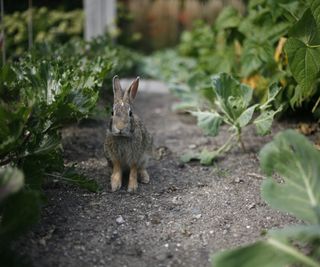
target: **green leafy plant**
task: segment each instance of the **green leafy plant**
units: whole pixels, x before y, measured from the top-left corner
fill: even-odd
[[[100,92],[103,87],[107,89],[111,88],[105,80],[116,74],[133,73],[139,61],[137,54],[123,47],[116,47],[108,37],[102,37],[91,42],[77,41],[67,43],[63,45],[49,43],[37,46],[29,53],[21,57],[19,61],[3,66],[0,71],[0,192],[0,265],[9,266],[13,258],[10,249],[10,242],[26,231],[39,219],[41,206],[45,203],[45,196],[41,186],[47,181],[51,181],[76,185],[93,192],[97,192],[100,188],[96,181],[76,172],[75,167],[64,166],[61,139],[61,130],[69,124],[78,122],[90,116],[97,104]]]
[[[283,88],[277,97],[276,102],[283,105],[282,113],[289,109],[295,109],[301,107],[313,112],[314,116],[318,117],[320,113],[319,66],[320,56],[319,17],[317,8],[320,4],[319,0],[304,1],[300,0],[266,0],[256,1],[250,0],[247,4],[247,11],[243,14],[231,7],[226,7],[219,15],[213,25],[209,25],[203,22],[197,22],[192,30],[183,33],[175,54],[165,60],[166,54],[157,53],[155,57],[156,61],[163,56],[164,64],[153,66],[152,73],[166,73],[163,80],[171,84],[172,79],[178,81],[177,88],[189,88],[188,81],[185,77],[185,66],[181,65],[180,72],[176,69],[177,65],[165,63],[174,62],[187,58],[195,62],[192,67],[188,69],[188,73],[192,75],[195,73],[202,72],[209,77],[220,72],[225,72],[237,77],[240,82],[247,84],[254,89],[255,100],[262,103],[266,101],[270,84],[277,83]],[[187,90],[193,95],[202,95],[202,91]],[[186,98],[184,93],[182,102]]]
[[[46,42],[64,43],[73,38],[80,38],[83,32],[84,18],[84,14],[82,10],[65,11],[55,10],[50,10],[46,7],[32,8],[33,30],[34,44]],[[9,57],[16,57],[22,55],[28,48],[28,26],[29,10],[21,12],[18,11],[4,16],[4,28],[6,39],[6,49]]]
[[[235,140],[240,144],[243,150],[245,150],[245,146],[242,140],[242,136],[243,128],[251,124],[255,124],[258,134],[262,135],[266,135],[270,130],[274,116],[282,109],[281,105],[277,110],[272,110],[272,103],[279,92],[280,88],[274,84],[270,88],[267,100],[264,104],[251,104],[252,100],[253,90],[249,86],[240,83],[231,76],[225,73],[218,74],[212,77],[212,86],[215,102],[212,110],[202,111],[193,111],[192,114],[197,117],[199,127],[203,129],[205,134],[215,136],[219,133],[220,126],[223,122],[229,126],[229,131],[231,134],[225,144],[215,151],[210,152],[206,150],[197,155],[189,154],[183,156],[182,161],[188,161],[192,159],[200,159],[201,163],[206,165],[211,164],[214,158],[232,148],[236,144]],[[257,118],[253,118],[255,110],[259,110],[260,114]]]
[[[239,267],[244,266],[248,267],[252,266],[305,266],[320,267],[320,167],[319,163],[320,157],[320,152],[303,136],[292,130],[288,130],[277,135],[272,142],[268,144],[261,150],[260,155],[261,168],[268,177],[262,184],[262,197],[271,207],[291,214],[304,221],[307,225],[297,225],[269,231],[267,235],[266,239],[247,246],[219,253],[214,256],[212,262],[214,267],[230,267],[235,266]],[[282,183],[272,178],[273,172],[278,174],[284,179]]]
[[[292,26],[289,32],[289,38],[286,43],[285,50],[288,56],[290,70],[297,83],[295,90],[295,93],[291,100],[291,103],[301,105],[303,101],[310,99],[310,97],[316,94],[320,71],[320,21],[319,10],[320,1],[312,0],[308,0],[308,7],[304,12],[300,19]],[[314,111],[319,103],[319,99],[313,108]]]

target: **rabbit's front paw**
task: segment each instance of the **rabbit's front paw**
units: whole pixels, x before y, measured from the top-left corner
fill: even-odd
[[[138,185],[137,181],[133,182],[129,182],[128,188],[128,192],[132,193],[137,191]]]
[[[150,178],[148,172],[147,173],[146,169],[143,169],[139,171],[140,181],[141,183],[145,183],[146,184],[150,182]]]
[[[120,189],[122,184],[122,180],[121,173],[113,173],[111,177],[111,188],[112,192],[114,192]]]
[[[130,171],[129,180],[128,188],[128,192],[136,192],[137,188],[138,188],[137,175],[137,170],[136,166],[132,166],[134,167],[131,167]]]

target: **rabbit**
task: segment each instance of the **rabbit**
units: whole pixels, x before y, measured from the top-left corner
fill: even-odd
[[[128,192],[135,192],[138,187],[137,179],[143,183],[149,183],[150,179],[149,175],[146,169],[146,165],[148,160],[152,154],[153,148],[153,139],[140,119],[134,112],[133,106],[133,102],[136,96],[139,84],[139,76],[134,80],[126,91],[123,93],[118,76],[113,76],[113,89],[114,99],[113,108],[106,135],[104,147],[106,158],[113,168],[111,179],[111,188],[112,192],[116,191],[122,187],[122,175],[125,170],[130,170],[129,175]]]

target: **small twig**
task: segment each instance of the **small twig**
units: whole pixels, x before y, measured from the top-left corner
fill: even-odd
[[[267,179],[266,178],[266,177],[262,175],[255,173],[247,173],[247,175],[258,179],[261,180]]]
[[[320,96],[317,101],[316,102],[316,103],[312,109],[312,113],[314,113],[320,102]]]

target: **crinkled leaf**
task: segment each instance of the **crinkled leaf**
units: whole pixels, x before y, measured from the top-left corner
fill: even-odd
[[[229,121],[234,123],[238,118],[248,107],[252,97],[253,90],[249,86],[240,83],[230,75],[225,73],[221,73],[221,74],[213,76],[212,81],[213,85],[213,89],[216,95],[217,99],[217,105],[221,110],[227,117]]]
[[[10,195],[17,192],[21,189],[24,184],[24,176],[22,172],[16,168],[8,167],[4,167],[6,168],[0,169],[0,202]]]
[[[264,181],[262,188],[262,196],[264,200],[274,208],[291,213],[297,217],[310,223],[314,223],[318,222],[320,214],[318,208],[320,204],[320,152],[303,136],[292,130],[288,130],[277,135],[272,142],[266,145],[260,152],[260,161],[262,170],[270,177],[274,172],[280,175],[284,179],[284,183],[277,183],[274,179],[270,178]]]
[[[186,163],[191,161],[194,160],[199,160],[202,165],[211,165],[213,161],[218,155],[219,154],[215,151],[208,151],[207,149],[203,149],[201,153],[198,153],[190,151],[182,155],[180,158],[181,161]]]
[[[257,104],[250,107],[243,112],[237,120],[236,123],[242,128],[248,124],[251,120],[255,110],[258,105],[259,104]]]
[[[219,154],[215,151],[209,151],[205,149],[203,150],[202,151],[199,156],[200,162],[203,165],[211,165],[213,161],[218,155]]]
[[[260,114],[253,122],[255,124],[257,132],[260,135],[265,135],[269,133],[270,133],[271,128],[274,117],[276,114],[282,111],[282,105],[276,110],[271,109],[272,105],[272,104],[275,100],[281,89],[276,83],[273,83],[269,88],[268,93],[268,97],[265,103],[261,105],[260,106],[259,108],[261,113]]]
[[[270,133],[272,124],[273,122],[274,116],[282,110],[282,106],[281,106],[276,110],[262,110],[261,113],[253,122],[255,124],[257,133],[262,136],[266,135],[266,134]]]
[[[31,107],[26,107],[23,103],[17,104],[10,103],[9,105],[4,103],[0,102],[0,157],[11,151],[19,147],[23,139],[23,131],[26,124],[31,113]]]
[[[199,154],[191,151],[188,152],[183,154],[180,158],[181,161],[185,163],[189,162],[193,160],[199,160]]]
[[[281,86],[280,88],[276,83],[274,83],[269,86],[267,98],[266,102],[262,104],[259,108],[262,110],[268,109],[271,105],[273,101],[274,101],[281,90]]]
[[[218,134],[219,130],[219,128],[223,120],[219,114],[215,112],[211,112],[207,111],[208,112],[192,112],[191,114],[197,117],[198,125],[202,130],[203,128],[204,133],[208,135],[215,136]]]
[[[55,134],[50,134],[52,135],[45,134],[38,143],[36,148],[31,150],[32,151],[28,151],[26,155],[39,155],[48,153],[56,149],[60,144],[60,138]]]

